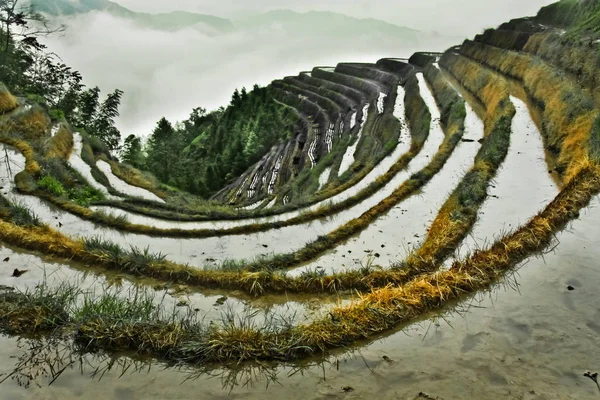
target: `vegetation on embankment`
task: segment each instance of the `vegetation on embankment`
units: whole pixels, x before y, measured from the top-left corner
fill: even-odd
[[[509,148],[511,131],[511,122],[516,110],[510,99],[510,93],[504,82],[496,78],[477,64],[455,54],[448,52],[440,59],[440,64],[454,77],[460,77],[466,89],[486,107],[486,115],[484,123],[486,134],[473,166],[465,175],[439,211],[429,230],[426,238],[422,245],[397,267],[421,272],[432,271],[461,243],[476,222],[479,209],[487,197],[487,190],[498,169],[505,158]],[[443,97],[435,96],[442,110],[447,110],[448,130],[461,129],[464,121],[464,102],[447,82],[438,69],[430,65],[425,71],[431,82],[446,88],[438,91]]]
[[[315,86],[299,77],[286,77],[283,81],[289,83],[328,99],[334,102],[341,110],[342,114],[346,114],[346,120],[350,121],[350,110],[357,108],[361,103],[356,101],[342,93],[334,91],[324,86]],[[345,128],[349,129],[351,125],[347,124]]]
[[[291,80],[276,80],[271,83],[272,86],[291,93],[300,98],[304,97],[313,103],[317,105],[327,113],[332,123],[336,121],[342,113],[341,107],[335,102],[327,97],[324,97],[319,94],[300,86],[295,85]],[[329,127],[321,127],[324,131]],[[308,115],[314,115],[313,113]]]
[[[585,92],[595,99],[597,105],[600,104],[600,51],[600,44],[595,37],[576,36],[574,37],[566,36],[554,30],[550,30],[536,33],[526,33],[508,30],[497,30],[491,29],[475,39],[475,41],[492,46],[508,50],[521,51],[537,56],[553,66],[566,72],[578,83]]]
[[[526,90],[533,99],[540,104],[543,111],[543,127],[542,131],[547,149],[558,157],[558,170],[566,181],[573,176],[578,161],[587,157],[600,161],[600,114],[596,108],[592,99],[586,95],[577,84],[566,77],[561,71],[537,57],[524,53],[509,51],[469,41],[465,41],[460,50],[461,53],[498,71],[522,82]]]
[[[354,101],[357,105],[356,111],[358,111],[358,106],[367,102],[367,94],[360,91],[354,88],[343,85],[336,82],[332,82],[326,79],[317,78],[311,75],[304,73],[299,74],[297,79],[316,88],[322,88],[334,93],[338,93]]]
[[[369,102],[378,98],[382,85],[357,77],[340,73],[334,71],[326,70],[320,67],[315,67],[311,73],[314,78],[325,80],[349,87],[365,94],[365,102]],[[360,111],[359,116],[360,118]]]
[[[34,105],[22,110],[17,117],[11,117],[4,119],[0,122],[0,131],[4,136],[18,137],[39,145],[39,151],[43,153],[41,140],[50,137],[49,130],[51,121],[41,106]]]
[[[336,67],[336,72],[378,82],[389,88],[397,86],[400,81],[398,75],[380,69],[374,64],[350,63],[339,63]]]
[[[148,296],[143,294],[130,299],[122,299],[110,294],[77,302],[77,291],[68,285],[52,290],[43,285],[25,293],[7,290],[0,293],[0,329],[9,334],[49,333],[71,335],[76,342],[85,344],[87,350],[121,351],[132,350],[167,360],[197,364],[201,363],[260,360],[293,360],[374,336],[476,291],[487,288],[498,280],[512,267],[533,253],[541,251],[553,240],[555,233],[579,215],[579,210],[587,205],[593,196],[600,191],[600,173],[597,166],[586,164],[545,209],[513,234],[504,237],[487,250],[479,251],[463,262],[456,262],[450,270],[421,275],[401,286],[390,285],[372,291],[350,305],[340,306],[321,319],[295,326],[288,322],[259,327],[243,319],[236,323],[234,317],[225,324],[205,324],[188,315],[179,316],[156,307]]]
[[[597,33],[600,29],[600,3],[596,0],[560,0],[560,1],[542,8],[540,10],[534,20],[540,23],[569,29],[571,35],[583,36],[590,33]]]
[[[3,83],[0,83],[0,114],[5,114],[14,110],[18,107],[18,103],[16,98],[10,92]]]
[[[15,183],[18,190],[25,193],[45,198],[59,205],[63,204],[82,210],[90,210],[84,207],[94,201],[104,198],[103,194],[94,188],[87,185],[84,178],[75,171],[69,168],[64,159],[36,157],[36,153],[30,145],[25,141],[11,137],[0,137],[0,142],[14,147],[22,153],[26,160],[25,169],[15,176]]]
[[[37,163],[35,152],[28,143],[20,139],[6,138],[0,138],[0,142],[14,146],[22,152],[26,159],[28,165],[36,165],[36,168],[28,168],[17,175],[16,182],[18,190],[23,193],[39,197],[66,211],[86,220],[119,229],[127,232],[158,236],[173,237],[206,237],[232,235],[259,232],[299,224],[330,215],[348,208],[358,203],[373,194],[408,164],[421,148],[422,142],[415,144],[412,150],[397,161],[394,166],[375,182],[352,197],[338,203],[322,207],[312,212],[303,214],[288,220],[249,225],[220,230],[209,229],[197,230],[171,229],[161,229],[148,226],[131,224],[125,218],[117,218],[102,212],[95,212],[86,207],[92,201],[97,203],[103,196],[89,187],[90,198],[82,202],[74,202],[71,196],[71,190],[65,190],[64,187],[71,189],[72,184],[65,183],[74,179],[57,180],[49,171],[44,173]],[[60,169],[60,175],[68,177],[75,171],[65,169],[64,165],[55,163],[56,168]],[[48,183],[51,179],[51,185],[39,185],[40,180],[44,177]],[[80,177],[79,182],[85,182]]]
[[[72,150],[73,150],[74,141],[73,134],[66,124],[61,123],[56,134],[51,138],[45,157],[50,158],[59,158],[64,160],[68,160]]]
[[[103,153],[98,159],[106,162],[110,165],[112,173],[118,178],[130,185],[144,189],[154,194],[158,197],[164,199],[168,198],[168,194],[163,190],[161,190],[159,182],[151,175],[147,173],[145,174],[130,165],[118,163],[110,159]]]

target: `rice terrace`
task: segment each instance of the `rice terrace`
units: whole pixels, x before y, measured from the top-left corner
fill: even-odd
[[[45,35],[61,34],[62,27],[51,22],[96,3],[148,30],[176,31],[163,14],[136,14],[112,2],[45,0],[0,0],[0,315],[0,397],[8,399],[143,398],[278,398],[501,399],[600,399],[600,196],[600,0],[563,0],[541,8],[536,16],[513,19],[443,51],[390,54],[388,58],[323,66],[232,93],[230,104],[217,110],[194,109],[187,120],[175,124],[163,117],[146,139],[115,127],[123,92],[118,89],[105,96],[43,44]],[[207,16],[200,24],[213,35],[229,35],[234,26]],[[200,29],[196,19],[184,29]],[[163,93],[165,103],[176,93]]]

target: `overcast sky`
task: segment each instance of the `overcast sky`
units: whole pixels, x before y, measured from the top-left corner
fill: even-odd
[[[470,35],[483,29],[497,25],[512,18],[535,14],[540,7],[553,3],[553,0],[249,0],[128,0],[116,0],[119,4],[138,11],[157,12],[166,12],[176,10],[185,10],[221,16],[230,16],[245,10],[250,11],[266,11],[276,9],[292,9],[297,11],[324,10],[335,11],[362,18],[375,18],[421,30],[436,30],[446,34]]]
[[[125,136],[132,133],[146,137],[163,115],[173,122],[187,118],[194,107],[202,107],[211,110],[227,105],[235,88],[250,87],[254,84],[266,85],[272,81],[321,65],[333,66],[342,61],[373,62],[384,57],[409,57],[413,52],[421,50],[442,51],[487,28],[516,17],[532,15],[542,6],[551,2],[546,0],[349,0],[248,0],[115,0],[120,4],[135,11],[160,12],[183,10],[228,17],[249,12],[288,8],[299,11],[320,10],[335,11],[362,18],[371,17],[429,32],[436,31],[443,35],[436,37],[424,35],[420,43],[384,33],[346,32],[342,34],[314,34],[309,27],[299,32],[276,22],[254,30],[238,30],[224,35],[208,36],[191,28],[176,32],[165,32],[143,29],[127,20],[116,18],[106,13],[92,13],[67,19],[68,30],[64,36],[51,38],[46,42],[66,63],[82,73],[86,86],[99,86],[104,94],[119,88],[125,92],[117,125]],[[251,4],[252,10],[241,10]]]

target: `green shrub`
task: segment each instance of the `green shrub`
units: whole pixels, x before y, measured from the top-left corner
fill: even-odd
[[[47,103],[45,98],[39,95],[35,94],[27,94],[26,97],[31,103],[34,103],[39,105],[45,108],[47,108]]]
[[[48,114],[53,121],[61,121],[65,119],[65,116],[63,111],[59,109],[50,109],[48,112]]]
[[[39,187],[45,190],[54,196],[58,197],[62,197],[66,195],[66,191],[61,183],[52,176],[46,175],[40,179],[37,183]]]
[[[42,225],[41,221],[37,215],[28,207],[23,204],[17,203],[10,203],[9,210],[9,215],[11,222],[16,225],[28,227],[29,226],[40,226]]]
[[[95,188],[88,186],[82,186],[69,190],[68,195],[69,199],[80,205],[85,207],[89,206],[92,202],[104,200],[105,198],[102,192]]]

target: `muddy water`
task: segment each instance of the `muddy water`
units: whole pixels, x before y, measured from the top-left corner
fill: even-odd
[[[331,173],[332,168],[331,167],[327,167],[320,176],[319,179],[319,188],[317,189],[320,189],[328,183]]]
[[[471,107],[467,105],[467,112],[464,138],[474,140],[468,143],[462,142],[458,144],[453,153],[441,170],[419,193],[403,201],[388,213],[374,222],[361,234],[307,265],[292,271],[292,276],[317,267],[325,268],[327,273],[349,269],[354,269],[372,263],[386,267],[391,263],[403,260],[411,249],[416,246],[425,238],[428,228],[448,196],[466,172],[473,164],[474,158],[480,147],[478,140],[483,137],[483,124]],[[432,115],[432,135],[444,136],[440,123],[440,114],[434,99],[430,92],[422,90],[424,99]],[[418,75],[420,87],[427,86],[422,75]]]
[[[552,201],[559,191],[554,181],[548,172],[541,134],[533,121],[526,104],[515,97],[510,97],[516,109],[516,114],[512,122],[512,129],[510,146],[505,160],[498,172],[494,181],[488,192],[488,196],[479,213],[477,223],[470,234],[463,242],[452,259],[447,260],[448,266],[455,259],[461,259],[465,257],[471,252],[495,242],[503,233],[509,233],[528,220]]]
[[[99,160],[97,163],[97,167],[105,174],[113,188],[120,192],[128,195],[134,197],[139,197],[148,200],[164,203],[162,199],[147,190],[131,185],[125,182],[113,174],[112,170],[109,164],[103,160]]]
[[[405,121],[404,89],[398,85],[398,95],[393,114],[399,120],[401,127],[398,143],[394,151],[371,170],[360,182],[335,196],[299,210],[289,212],[270,217],[229,221],[191,222],[167,221],[133,213],[111,207],[91,207],[96,210],[100,210],[114,214],[126,216],[131,223],[167,229],[171,228],[182,229],[223,229],[246,225],[277,221],[283,221],[297,216],[303,213],[315,210],[327,204],[335,204],[344,201],[364,189],[389,170],[397,160],[409,150],[411,142],[410,132]],[[320,178],[324,178],[323,174]]]
[[[19,202],[19,196],[14,193],[15,184],[14,180],[14,176],[25,168],[25,159],[20,152],[15,151],[12,147],[0,144],[0,187],[1,187],[0,191],[4,197],[13,202]]]
[[[340,176],[349,169],[355,160],[354,155],[361,138],[363,130],[368,118],[368,113],[370,104],[366,104],[363,108],[362,115],[362,119],[355,143],[351,146],[349,146],[344,155],[338,171],[338,176]]]
[[[102,192],[106,198],[112,200],[119,198],[111,195],[110,195],[106,187],[95,180],[91,172],[91,167],[86,163],[84,161],[81,156],[82,148],[83,147],[81,134],[75,133],[73,138],[74,140],[74,145],[70,157],[68,161],[70,165],[86,179],[87,183],[96,189]]]
[[[326,297],[319,299],[312,299],[307,296],[269,296],[257,300],[246,296],[234,295],[225,291],[209,291],[199,293],[184,285],[166,285],[150,279],[130,281],[118,273],[106,272],[77,264],[69,266],[35,255],[20,252],[4,246],[0,243],[0,260],[9,260],[0,262],[0,286],[8,286],[24,292],[33,289],[44,282],[51,288],[55,288],[64,283],[74,284],[82,291],[97,297],[105,293],[112,293],[122,298],[128,298],[140,291],[149,293],[155,304],[163,306],[165,311],[169,315],[173,312],[183,315],[190,313],[206,323],[220,324],[226,314],[234,313],[241,317],[245,317],[261,326],[270,318],[281,318],[298,323],[303,322],[321,315],[330,307],[338,303],[337,297]],[[14,269],[25,272],[19,277],[12,277]]]
[[[596,399],[599,395],[594,383],[582,374],[587,370],[600,371],[600,355],[598,348],[600,333],[600,312],[597,301],[600,284],[600,271],[598,267],[600,232],[596,223],[600,218],[600,199],[596,200],[567,231],[558,234],[558,247],[543,258],[532,258],[510,277],[488,293],[482,293],[441,314],[436,313],[423,320],[357,348],[354,353],[336,353],[324,360],[316,359],[299,366],[283,366],[269,370],[252,369],[236,376],[216,368],[210,375],[195,375],[189,370],[165,369],[162,364],[139,361],[134,366],[131,359],[123,357],[103,377],[91,375],[97,367],[105,368],[110,360],[97,356],[85,356],[82,371],[78,362],[66,369],[49,388],[52,377],[42,375],[26,389],[10,379],[2,384],[3,399],[54,399],[67,400],[95,398],[110,399],[282,399],[372,399],[374,393],[381,399],[414,400],[420,391],[444,400],[463,399],[554,400]],[[27,348],[16,349],[17,340],[4,338],[0,350],[0,373],[10,373],[18,361],[15,357],[30,358]],[[67,365],[50,356],[55,371]],[[343,387],[352,387],[352,392],[344,393]],[[574,291],[566,290],[570,284]]]

